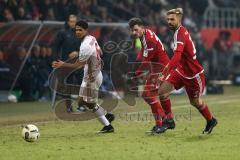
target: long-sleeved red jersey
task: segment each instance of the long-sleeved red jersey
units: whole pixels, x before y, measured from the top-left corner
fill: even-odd
[[[141,62],[141,64],[136,71],[136,75],[137,74],[147,69],[152,73],[157,73],[161,72],[164,67],[165,66],[169,63],[169,59],[167,55],[163,45],[159,38],[158,38],[154,32],[148,29],[145,29],[145,33],[144,34],[140,39],[142,46],[142,47],[137,56],[137,61],[140,62]]]
[[[190,79],[196,78],[195,77],[199,74],[204,72],[203,68],[198,61],[196,55],[196,51],[195,46],[193,42],[189,33],[185,27],[181,26],[175,31],[174,38],[174,54],[172,58],[169,63],[169,68],[168,73],[173,69],[177,68],[176,69],[176,70],[179,74],[185,78]]]

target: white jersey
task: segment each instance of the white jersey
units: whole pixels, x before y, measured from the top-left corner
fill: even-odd
[[[98,44],[96,38],[90,35],[86,35],[81,43],[79,54],[79,61],[86,61],[86,63],[84,67],[84,74],[83,81],[88,82],[92,81],[91,82],[95,81],[98,75],[101,74],[101,60],[100,56],[102,53],[101,49]]]

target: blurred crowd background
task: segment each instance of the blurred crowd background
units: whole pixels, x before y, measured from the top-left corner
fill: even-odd
[[[176,7],[182,7],[184,11],[183,23],[190,31],[196,46],[198,59],[204,66],[208,80],[232,80],[235,74],[239,72],[240,65],[239,50],[239,41],[234,41],[231,37],[233,33],[228,30],[232,28],[219,28],[218,36],[214,39],[211,47],[209,48],[204,45],[203,37],[201,37],[201,29],[206,28],[204,20],[205,13],[207,9],[223,8],[240,9],[240,1],[232,0],[147,0],[55,0],[44,0],[40,1],[34,0],[0,0],[0,85],[0,90],[8,90],[12,84],[23,62],[25,64],[16,84],[15,88],[20,88],[23,100],[38,100],[43,101],[49,99],[51,95],[48,88],[48,74],[52,71],[51,62],[57,58],[54,43],[56,40],[57,31],[67,26],[59,25],[55,25],[57,26],[48,40],[36,42],[33,46],[27,59],[25,58],[31,43],[17,43],[4,41],[3,37],[5,30],[1,30],[1,26],[22,20],[33,22],[36,21],[58,21],[65,22],[70,14],[74,14],[81,19],[86,19],[90,22],[106,23],[121,22],[126,22],[132,17],[141,17],[147,26],[154,30],[164,44],[170,57],[172,56],[172,52],[171,47],[173,34],[168,29],[165,20],[165,14],[167,10]],[[110,40],[117,43],[123,40],[129,40],[128,30],[125,26],[117,28],[94,26],[91,30],[95,33],[97,29],[97,37],[100,45],[103,49],[105,44]],[[109,73],[110,67],[110,61],[113,54],[103,53],[104,69],[104,82],[101,89],[108,90],[112,90],[112,84]],[[135,42],[133,42],[133,48],[128,51],[130,61],[134,61],[138,50],[140,46]],[[239,19],[238,23],[233,29],[239,28],[240,15],[236,15]],[[13,28],[12,36],[16,35]],[[208,36],[212,36],[210,32]],[[15,30],[20,29],[16,27]],[[25,27],[20,25],[19,27]]]
[[[142,0],[40,0],[0,0],[0,21],[8,22],[16,20],[48,20],[65,21],[69,14],[74,14],[82,18],[86,18],[90,21],[99,22],[123,22],[130,18],[134,16],[139,16],[149,23],[154,25],[161,24],[160,20],[164,15],[166,10],[173,7],[179,6],[183,7],[185,13],[186,21],[190,21],[191,25],[201,26],[201,17],[204,11],[208,7],[239,7],[240,2],[235,0],[197,0],[150,0],[146,1]]]

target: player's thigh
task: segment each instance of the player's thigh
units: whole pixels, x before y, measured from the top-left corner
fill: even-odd
[[[189,97],[190,104],[193,106],[197,107],[197,108],[201,106],[203,103],[202,99],[200,98],[202,97]]]
[[[142,93],[142,96],[144,99],[156,97],[158,96],[157,87],[156,83],[154,83],[153,84],[152,79],[147,79],[145,84],[144,85],[144,89]]]
[[[201,74],[192,79],[184,79],[184,85],[189,98],[190,99],[199,98],[202,94],[204,90],[205,84],[205,79],[204,74]]]
[[[79,96],[82,97],[83,101],[90,103],[97,102],[98,96],[98,88],[95,87],[96,84],[90,83],[86,83],[86,85],[84,84],[83,86],[82,84],[79,92]]]
[[[167,94],[160,95],[159,98],[161,101],[166,100],[169,98],[170,93],[165,93]]]
[[[158,93],[160,97],[168,94],[175,89],[174,88],[173,84],[171,84],[171,83],[167,81],[163,81],[160,86],[158,92]]]
[[[93,82],[88,82],[84,81],[82,82],[79,94],[80,98],[81,96],[85,102],[94,103],[96,103],[98,99],[98,95],[99,87],[101,86],[102,82],[102,76],[101,71],[96,78],[97,79]]]
[[[103,81],[103,76],[101,71],[100,71],[97,76],[96,79],[95,86],[96,84],[95,88],[98,89],[99,89]]]
[[[157,81],[157,77],[155,76],[149,76],[144,85],[144,91],[149,91],[147,92],[152,91],[156,90],[156,89],[158,86],[157,82],[155,81]]]

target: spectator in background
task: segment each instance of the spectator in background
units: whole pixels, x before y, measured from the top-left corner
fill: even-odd
[[[229,54],[228,52],[230,48],[231,48],[233,43],[232,42],[230,39],[231,35],[231,33],[227,31],[220,31],[219,34],[218,38],[214,41],[214,47],[217,51],[218,53],[223,54]]]
[[[14,21],[14,19],[13,15],[9,9],[7,8],[5,8],[3,12],[3,22],[9,22]]]
[[[67,59],[75,57],[77,54],[78,56],[78,52],[80,45],[80,39],[76,37],[75,32],[75,26],[77,19],[78,18],[74,15],[70,15],[64,26],[64,28],[58,32],[52,44],[52,48],[53,52],[57,58],[59,58],[64,61],[68,60]]]
[[[11,13],[16,20],[18,16],[18,8],[20,7],[24,8],[25,14],[27,17],[33,20],[51,20],[64,21],[70,14],[74,14],[89,20],[99,22],[120,22],[125,21],[131,17],[135,15],[140,16],[149,24],[153,25],[161,25],[161,22],[159,21],[159,17],[163,17],[163,13],[165,13],[164,8],[171,8],[174,6],[182,6],[186,11],[185,15],[186,20],[185,21],[191,25],[195,24],[199,25],[201,21],[198,17],[200,17],[207,6],[207,0],[203,0],[200,2],[196,2],[193,0],[184,1],[168,0],[170,1],[162,0],[139,1],[127,0],[120,0],[115,2],[106,0],[46,0],[39,1],[35,0],[10,0],[6,1],[2,0],[0,3],[0,15],[2,15],[4,9],[9,8]],[[0,16],[0,21],[7,21],[4,19]],[[227,1],[225,5],[229,4]],[[214,0],[217,1],[223,1],[221,0]],[[234,2],[237,6],[236,2]]]
[[[49,8],[47,15],[46,20],[54,21],[56,19],[55,16],[53,8]]]
[[[50,0],[42,0],[44,1],[40,1],[39,4],[40,14],[41,12],[40,19],[42,20],[44,20],[48,17],[48,13],[51,6],[51,4]]]
[[[13,15],[14,16],[18,15],[17,14],[18,3],[17,0],[9,0],[6,4],[6,5],[4,9],[7,8],[8,8]]]
[[[52,48],[50,47],[46,47],[46,58],[48,69],[49,74],[52,70],[52,66],[51,65],[54,60],[54,58],[52,54]]]
[[[81,42],[79,38],[76,37],[75,30],[75,26],[77,21],[77,17],[74,15],[70,15],[68,18],[68,19],[64,26],[64,29],[63,29],[58,32],[56,37],[52,44],[52,48],[53,52],[57,58],[63,61],[65,61],[72,58],[77,57]],[[71,100],[69,100],[71,98],[70,95],[68,96],[62,96],[67,99],[69,99],[65,101],[67,103],[65,104],[68,112],[72,112]],[[67,82],[72,83],[74,78],[74,73],[69,77]]]
[[[43,91],[42,95],[44,95],[38,100],[43,101],[48,100],[51,96],[51,91],[49,90],[49,86],[48,77],[52,70],[52,66],[51,65],[54,60],[54,57],[52,55],[52,49],[50,47],[46,46],[42,46],[40,52],[41,57],[42,61],[42,65],[44,69],[43,70],[43,77],[45,77],[44,80],[45,82],[43,86]]]
[[[32,89],[31,93],[36,99],[40,101],[47,100],[47,99],[44,95],[47,86],[48,76],[49,75],[47,61],[45,60],[46,54],[46,49],[45,47],[41,47],[38,45],[34,45],[31,52],[31,56],[30,59],[29,59],[32,65],[32,72],[33,76],[32,83]]]
[[[103,68],[102,72],[103,76],[103,82],[100,87],[100,90],[104,92],[104,93],[108,93],[106,91],[112,90],[112,83],[109,77],[110,77],[110,65],[111,59],[113,54],[109,53],[104,50],[104,47],[105,43],[109,41],[110,39],[109,31],[108,27],[102,27],[100,31],[101,36],[99,38],[97,41],[98,41],[100,47],[103,48],[102,61],[103,59]]]
[[[10,88],[13,81],[13,77],[14,78],[10,70],[10,68],[9,64],[6,63],[4,56],[4,52],[1,50],[0,51],[0,90],[8,90]]]
[[[39,45],[34,45],[31,51],[31,55],[30,59],[29,59],[32,65],[32,71],[33,77],[32,81],[31,94],[38,99],[39,99],[38,95],[37,94],[39,93],[39,89],[41,85],[40,82],[39,70],[40,66],[39,63],[40,65],[40,49]]]
[[[45,101],[50,97],[45,96],[45,93],[48,92],[50,96],[50,91],[48,85],[49,87],[48,82],[48,76],[50,73],[49,64],[50,66],[48,59],[48,51],[46,47],[44,46],[43,45],[40,49],[40,58],[41,60],[39,66],[39,72],[41,88],[40,86],[39,91],[39,100],[41,101]]]
[[[23,7],[19,7],[18,10],[17,17],[16,15],[16,20],[28,20],[30,19],[26,16],[25,9]]]
[[[26,57],[26,53],[27,55],[25,48],[20,46],[21,47],[17,47],[16,52],[16,53],[11,54],[11,56],[9,58],[9,62],[11,71],[15,77],[16,78],[18,72],[20,72],[19,77],[17,77],[17,82],[15,86],[15,89],[20,89],[22,92],[22,94],[20,98],[20,101],[33,101],[34,99],[31,94],[32,80],[33,76],[32,71],[32,65],[30,61],[28,60],[27,59],[24,65],[24,66],[21,71],[18,69],[21,69],[21,65],[22,65]]]
[[[58,5],[57,3],[58,16],[58,20],[63,21],[67,19],[68,17],[69,12],[67,11],[69,11],[68,8],[69,10],[68,0],[59,0]]]
[[[32,20],[40,20],[41,12],[40,14],[40,9],[38,5],[35,0],[31,0],[27,2],[29,2],[29,8],[28,6],[29,10],[29,15],[30,15]]]
[[[0,0],[0,19],[1,21],[3,17],[2,16],[3,11],[7,6],[6,2],[4,0]]]
[[[80,4],[82,3],[78,0],[74,0],[69,4],[68,9],[68,14],[71,14],[78,15],[79,11],[78,4]]]
[[[214,46],[213,51],[217,60],[216,66],[214,67],[215,69],[215,71],[214,71],[216,75],[219,79],[227,79],[229,75],[230,65],[229,67],[230,63],[229,60],[231,60],[231,54],[232,56],[231,50],[233,43],[230,38],[231,37],[231,33],[227,31],[220,31],[219,34],[218,38],[214,41],[213,48]]]

